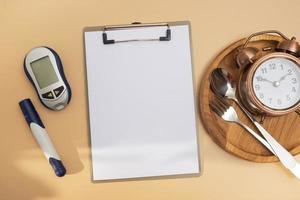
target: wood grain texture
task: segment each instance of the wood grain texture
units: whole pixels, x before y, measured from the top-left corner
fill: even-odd
[[[209,76],[212,70],[218,67],[226,68],[234,77],[237,81],[240,74],[234,59],[237,48],[244,44],[245,38],[230,45],[219,54],[208,67],[203,77],[200,88],[199,95],[199,110],[202,122],[206,130],[215,143],[217,143],[221,148],[230,153],[246,160],[257,162],[274,162],[279,160],[274,156],[249,133],[236,124],[225,122],[211,111],[209,107],[209,101],[216,97],[215,96],[210,89],[209,80]],[[300,153],[300,118],[295,112],[279,117],[266,117],[262,124],[272,135],[276,140],[294,155]],[[254,38],[253,41],[248,45],[259,48],[268,47],[275,47],[278,41],[282,41],[280,37],[272,35],[264,35]],[[248,119],[234,103],[232,104],[238,112],[240,119],[253,129],[258,132]]]

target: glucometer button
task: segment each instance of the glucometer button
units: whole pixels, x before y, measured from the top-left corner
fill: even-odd
[[[48,99],[54,99],[54,96],[52,92],[51,91],[43,94],[42,93],[42,97]]]
[[[64,86],[61,86],[53,90],[55,94],[56,97],[60,96],[60,95],[64,90]]]

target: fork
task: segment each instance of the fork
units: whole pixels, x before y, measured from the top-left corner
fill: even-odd
[[[210,101],[209,105],[212,111],[214,112],[224,120],[228,122],[232,122],[237,124],[243,128],[247,131],[253,136],[267,148],[275,155],[276,155],[269,143],[258,134],[240,120],[234,108],[228,104],[226,100],[220,100],[219,98],[215,98],[215,101]]]
[[[215,101],[210,101],[209,105],[213,112],[214,112],[223,119],[228,122],[233,122],[241,126],[251,133],[251,134],[265,146],[276,156],[277,156],[281,163],[288,169],[299,179],[300,179],[300,166],[292,155],[273,138],[265,129],[261,128],[259,128],[259,130],[263,135],[266,138],[264,139],[260,136],[254,131],[243,123],[240,120],[235,110],[232,106],[230,106],[226,100],[223,100],[216,98]]]

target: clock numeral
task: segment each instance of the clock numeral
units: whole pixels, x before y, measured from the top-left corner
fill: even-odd
[[[260,90],[260,85],[256,84],[255,87],[256,90]]]
[[[271,63],[270,65],[269,63],[270,70],[275,70],[276,68],[276,64],[275,63]]]
[[[296,88],[294,86],[292,89],[292,92],[296,92]]]
[[[262,99],[264,98],[264,94],[263,93],[259,93],[259,98]]]
[[[283,104],[282,103],[281,99],[277,99],[277,104],[279,105]]]
[[[292,70],[290,68],[288,71],[288,75],[292,75]]]
[[[273,103],[272,102],[272,98],[267,99],[269,100],[269,104]]]
[[[261,69],[263,74],[266,74],[267,72],[267,68],[265,67]]]
[[[281,64],[280,63],[281,70],[284,70],[284,66]]]
[[[258,76],[256,77],[257,81],[262,81],[263,80],[262,76]]]
[[[288,101],[292,100],[291,99],[290,95],[286,95],[287,102]]]
[[[292,83],[295,84],[297,83],[297,79],[296,78],[292,78]]]

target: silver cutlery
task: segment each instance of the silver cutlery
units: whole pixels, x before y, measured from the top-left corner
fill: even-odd
[[[292,155],[273,138],[256,120],[240,103],[236,97],[236,90],[235,85],[231,77],[230,73],[225,70],[226,69],[218,68],[211,73],[210,80],[211,88],[216,95],[221,97],[225,97],[234,101],[242,110],[248,117],[260,132],[265,139],[258,135],[253,135],[252,131],[250,133],[263,144],[273,153],[277,156],[283,165],[287,168],[300,180],[300,165],[296,161]],[[262,140],[265,140],[269,145],[266,146]],[[233,106],[230,110],[234,110]],[[228,114],[229,116],[228,112],[224,112]],[[271,146],[272,152],[270,149]]]
[[[258,134],[240,120],[238,115],[234,108],[227,103],[226,101],[222,101],[217,98],[215,98],[215,100],[210,102],[209,105],[212,111],[214,112],[224,120],[228,122],[232,122],[237,124],[241,126],[243,128],[250,133],[266,147],[274,154],[276,155],[273,150],[269,143]]]
[[[218,96],[225,97],[234,101],[245,113],[251,120],[255,120],[252,116],[242,105],[238,100],[236,96],[236,85],[232,78],[232,76],[226,69],[222,68],[217,68],[213,70],[210,75],[210,85],[213,92]]]

